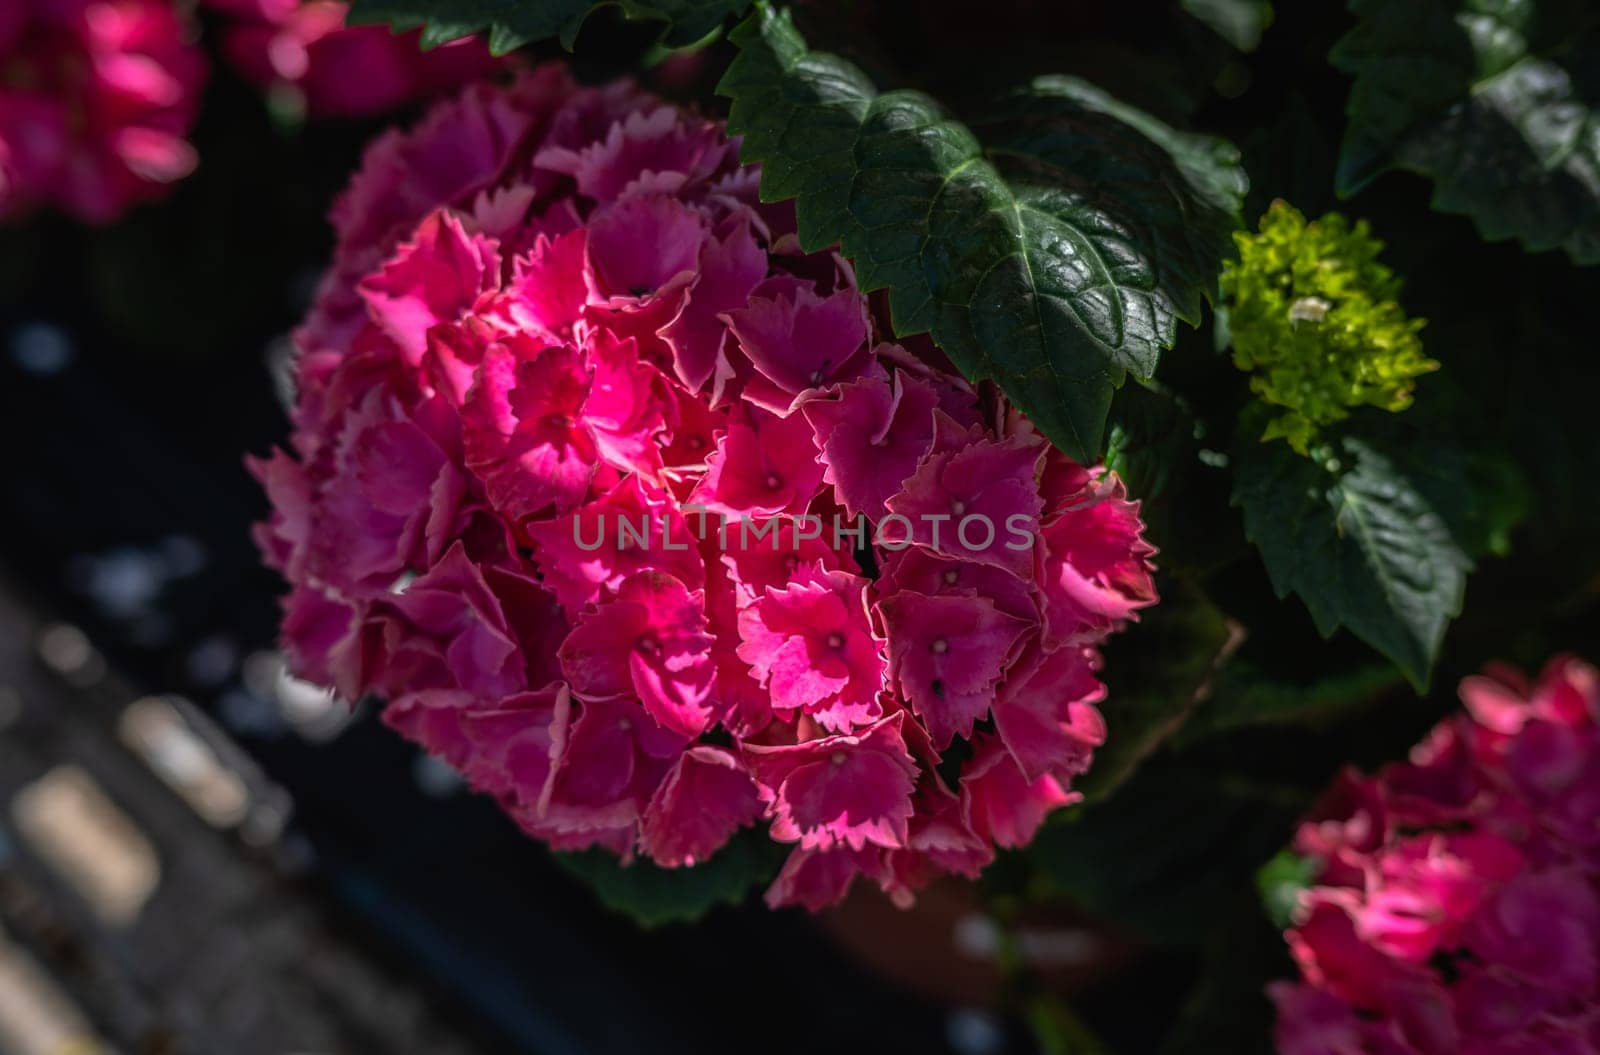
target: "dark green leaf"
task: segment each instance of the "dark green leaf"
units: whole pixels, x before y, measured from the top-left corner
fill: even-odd
[[[1117,473],[1128,486],[1131,493],[1147,504],[1182,482],[1182,474],[1195,470],[1188,464],[1192,459],[1192,450],[1203,434],[1202,428],[1181,398],[1153,383],[1126,386],[1116,397],[1107,435],[1105,466]]]
[[[1468,459],[1448,449],[1395,442],[1393,435],[1374,430],[1381,439],[1344,436],[1334,443],[1329,465],[1297,455],[1286,443],[1249,441],[1256,430],[1246,428],[1246,441],[1236,457],[1235,505],[1242,507],[1246,534],[1260,549],[1275,591],[1282,598],[1293,592],[1305,602],[1320,633],[1327,637],[1342,625],[1395,662],[1417,688],[1425,687],[1449,620],[1460,613],[1473,540],[1483,538],[1472,517],[1477,505]]]
[[[1385,170],[1399,167],[1435,180],[1434,208],[1471,217],[1487,240],[1517,238],[1533,252],[1562,247],[1578,264],[1600,264],[1600,21],[1594,7],[1575,0],[1532,0],[1522,3],[1484,3],[1479,0],[1350,0],[1360,24],[1333,50],[1333,63],[1356,77],[1348,107],[1349,122],[1337,172],[1340,194],[1353,194]]]
[[[1059,447],[1079,459],[1097,459],[1111,395],[1129,373],[1150,377],[1161,351],[1175,341],[1177,320],[1198,323],[1202,299],[1211,295],[1247,185],[1234,148],[1218,140],[1179,133],[1077,80],[1045,77],[1008,97],[981,127],[989,147],[924,94],[907,91],[879,92],[858,68],[836,57],[809,51],[788,16],[762,7],[731,34],[740,51],[718,90],[734,99],[729,129],[744,136],[744,155],[763,163],[762,194],[768,201],[795,198],[801,243],[811,251],[839,242],[865,290],[888,289],[894,329],[901,337],[926,331],[970,379],[993,379]]]
[[[715,856],[693,867],[664,869],[641,857],[624,867],[612,853],[598,849],[572,853],[557,853],[553,856],[564,868],[586,882],[606,906],[629,916],[645,927],[694,920],[718,904],[739,904],[753,888],[771,881],[789,848],[772,842],[765,834],[747,831],[737,836]]]
[[[628,19],[662,24],[662,44],[671,47],[691,45],[714,31],[730,15],[740,14],[752,0],[353,0],[349,19],[352,24],[386,24],[399,31],[421,27],[423,47],[431,47],[474,34],[487,32],[491,51],[500,55],[529,44],[557,37],[569,50],[588,15],[605,6],[618,7]]]

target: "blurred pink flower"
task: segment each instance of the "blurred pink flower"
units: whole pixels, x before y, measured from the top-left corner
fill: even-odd
[[[363,117],[381,114],[411,102],[446,92],[493,72],[499,65],[480,38],[470,37],[424,51],[420,45],[420,30],[397,35],[380,25],[346,26],[348,3],[324,0],[203,0],[207,5],[233,18],[224,33],[224,53],[246,78],[264,87],[290,86],[302,96],[307,112],[316,117]]]
[[[186,138],[197,117],[207,66],[186,24],[170,0],[6,0],[0,15],[0,218],[18,215],[41,206],[54,206],[85,222],[106,224],[132,205],[160,197],[197,166],[197,154]]]
[[[1443,722],[1403,763],[1390,766],[1371,779],[1348,772],[1301,826],[1294,848],[1318,864],[1314,885],[1303,891],[1287,938],[1304,983],[1277,983],[1270,991],[1278,1010],[1277,1045],[1283,1055],[1570,1053],[1600,1054],[1600,869],[1596,843],[1595,783],[1600,777],[1600,681],[1593,667],[1573,657],[1559,657],[1532,683],[1502,667],[1461,683],[1467,713]]]

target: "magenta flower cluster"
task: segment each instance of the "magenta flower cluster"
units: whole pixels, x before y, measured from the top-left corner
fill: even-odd
[[[1288,940],[1305,982],[1276,984],[1270,992],[1278,1008],[1277,1045],[1281,1055],[1590,1055],[1600,1054],[1600,763],[1600,671],[1576,658],[1554,659],[1534,685],[1507,668],[1494,668],[1460,686],[1467,713],[1443,722],[1402,762],[1371,777],[1346,772],[1298,833],[1295,849],[1319,862],[1315,885],[1302,893]]]
[[[337,255],[301,331],[292,448],[255,465],[275,508],[258,541],[290,583],[282,636],[295,670],[350,697],[386,697],[385,720],[492,794],[528,833],[561,850],[598,846],[674,868],[706,860],[742,827],[767,822],[771,838],[794,847],[767,900],[816,908],[838,900],[863,873],[901,902],[939,873],[977,874],[999,847],[1026,844],[1104,739],[1097,645],[1155,598],[1138,509],[1112,474],[1068,461],[992,390],[969,386],[928,346],[881,344],[868,300],[839,256],[800,250],[791,211],[759,202],[756,177],[719,126],[621,84],[580,89],[549,67],[502,89],[479,86],[435,107],[416,128],[378,139],[335,211]]]
[[[50,205],[88,222],[111,222],[130,205],[157,197],[194,168],[198,158],[186,137],[196,118],[207,66],[171,0],[3,0],[0,4],[0,220]]]

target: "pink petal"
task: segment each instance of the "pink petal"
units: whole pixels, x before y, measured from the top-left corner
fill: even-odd
[[[800,905],[812,913],[843,900],[856,875],[874,870],[876,860],[871,850],[854,850],[847,848],[815,850],[798,847],[790,853],[784,866],[764,896],[767,907],[775,909],[791,905]]]
[[[852,288],[822,298],[806,286],[799,286],[789,295],[752,299],[747,306],[728,312],[725,318],[741,349],[764,383],[747,386],[745,397],[776,414],[787,415],[802,394],[834,380],[847,380],[864,367],[866,359],[864,344],[868,331],[864,301]]]
[[[709,238],[701,246],[698,275],[677,315],[659,333],[672,351],[674,372],[690,392],[698,393],[710,382],[723,356],[728,330],[719,315],[744,305],[767,271],[767,257],[755,240],[747,222],[734,225],[721,240]]]
[[[682,754],[656,792],[644,816],[640,836],[641,849],[659,864],[668,867],[692,866],[709,858],[740,828],[754,822],[762,810],[755,786],[738,757],[724,748],[697,745]]]
[[[822,483],[822,467],[817,460],[810,427],[801,415],[781,418],[757,409],[748,409],[744,414],[733,417],[708,461],[709,469],[691,497],[691,501],[728,517],[768,517],[783,513],[799,514],[805,512]]]
[[[1034,780],[1048,773],[1066,781],[1088,769],[1094,750],[1106,741],[1106,724],[1095,704],[1106,696],[1105,686],[1097,679],[1098,658],[1091,650],[1065,648],[1046,655],[1035,654],[1020,661],[1000,689],[994,708],[996,730],[1027,780]]]
[[[988,711],[995,698],[995,687],[1026,630],[1026,623],[1000,612],[985,598],[953,596],[932,597],[903,592],[882,599],[878,606],[888,633],[890,669],[915,713],[924,720],[935,747],[942,749],[957,735],[965,736]]]
[[[744,755],[774,818],[772,834],[777,841],[798,841],[804,850],[845,845],[858,850],[869,843],[893,848],[905,844],[916,770],[900,732],[901,715],[896,714],[854,734],[830,736],[789,747],[745,746]]]
[[[691,594],[679,581],[664,573],[646,572],[631,576],[620,585],[615,598],[581,616],[559,651],[562,667],[577,694],[586,700],[635,695],[660,725],[689,737],[698,736],[706,728],[717,705],[714,695],[714,667],[709,654],[713,640],[706,632],[701,594]]]
[[[963,767],[961,783],[964,816],[975,832],[1002,847],[1021,847],[1029,844],[1048,814],[1057,808],[1078,801],[1082,796],[1064,790],[1054,777],[1045,775],[1030,782],[997,738],[986,735],[974,739],[974,753]]]
[[[491,504],[514,522],[571,510],[586,498],[599,456],[594,435],[581,420],[581,408],[589,393],[590,377],[578,352],[568,348],[542,348],[529,338],[517,337],[493,344],[485,353],[462,408],[466,463],[483,481]]]
[[[702,216],[674,198],[652,197],[619,202],[599,211],[590,221],[587,242],[588,278],[591,301],[597,304],[639,302],[678,293],[692,281],[707,234]]]
[[[910,520],[910,539],[946,557],[996,565],[1021,578],[1032,578],[1035,542],[1042,502],[1036,481],[1042,448],[1021,439],[999,441],[979,440],[954,450],[933,454],[886,504],[889,511]]]
[[[884,502],[900,491],[933,445],[933,410],[938,398],[929,385],[897,372],[890,384],[872,376],[840,387],[835,398],[809,400],[802,407],[826,467],[825,479],[836,487],[839,499],[851,517],[864,515],[876,521],[884,515]]]
[[[402,348],[410,363],[419,363],[426,349],[428,329],[438,324],[457,321],[481,295],[498,285],[500,262],[497,243],[482,236],[468,234],[457,216],[439,209],[421,224],[412,241],[403,245],[378,272],[361,281],[359,288],[374,320]]]
[[[586,605],[614,594],[626,578],[638,571],[663,571],[692,589],[704,586],[705,570],[688,523],[668,496],[631,475],[600,497],[556,520],[526,525],[527,533],[537,546],[536,558],[548,584],[569,613],[578,613]]]

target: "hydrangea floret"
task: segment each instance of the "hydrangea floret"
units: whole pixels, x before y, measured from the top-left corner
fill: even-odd
[[[88,223],[110,223],[132,205],[160,197],[195,168],[199,158],[187,137],[196,119],[207,65],[183,17],[169,0],[5,0],[0,5],[0,220],[50,205]]]
[[[1510,668],[1494,667],[1460,685],[1466,712],[1440,723],[1408,759],[1370,777],[1349,770],[1299,828],[1293,847],[1311,867],[1312,884],[1299,893],[1287,939],[1304,981],[1276,983],[1270,991],[1278,1009],[1277,1046],[1281,1055],[1496,1055],[1515,1052],[1592,1055],[1600,1049],[1600,670],[1571,656],[1555,658],[1533,684]]]
[[[748,825],[793,848],[766,899],[815,909],[835,901],[863,874],[901,903],[939,874],[975,875],[1000,847],[1026,844],[1106,738],[1098,645],[1156,599],[1138,508],[1114,473],[1068,461],[993,389],[968,385],[928,343],[892,344],[841,257],[800,250],[792,210],[758,200],[757,177],[720,126],[620,83],[580,89],[558,68],[540,68],[506,87],[474,86],[376,142],[333,213],[338,246],[312,311],[299,332],[291,446],[253,464],[274,509],[257,534],[266,559],[288,578],[282,640],[295,671],[353,698],[383,696],[387,723],[458,769],[531,835],[562,851],[596,846],[671,868],[701,863]]]
[[[1408,318],[1398,302],[1402,281],[1378,259],[1383,247],[1363,220],[1353,224],[1336,212],[1310,222],[1297,210],[1281,200],[1274,202],[1260,220],[1259,233],[1237,232],[1238,259],[1226,263],[1220,281],[1227,300],[1234,364],[1251,375],[1251,390],[1266,403],[1285,409],[1268,423],[1262,439],[1283,438],[1304,455],[1321,428],[1346,418],[1351,408],[1366,405],[1397,412],[1410,406],[1415,378],[1439,367],[1424,355],[1419,333],[1425,320]]]

